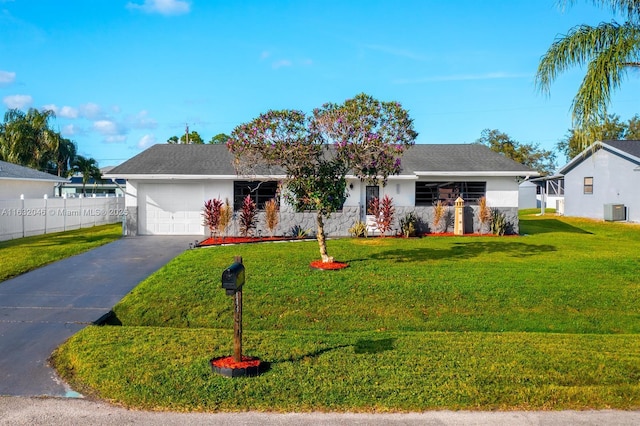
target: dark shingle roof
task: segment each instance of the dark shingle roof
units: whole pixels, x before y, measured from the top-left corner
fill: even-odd
[[[635,157],[640,158],[640,140],[611,140],[607,141],[603,141],[603,143]]]
[[[47,173],[38,171],[27,167],[3,161],[0,161],[0,179],[34,180],[41,181],[62,182],[66,182],[69,180]]]
[[[194,175],[198,176],[227,175],[236,175],[232,162],[232,157],[225,145],[207,144],[195,145],[173,144],[159,144],[153,146],[120,165],[109,171],[108,176],[153,175]],[[402,159],[402,175],[411,175],[417,172],[441,172],[445,173],[458,172],[476,172],[480,173],[505,172],[526,175],[530,174],[537,175],[536,172],[491,150],[486,146],[478,144],[417,144],[406,151]]]
[[[498,153],[481,144],[416,144],[404,153],[402,160],[403,174],[418,172],[522,172],[529,175],[533,170]]]

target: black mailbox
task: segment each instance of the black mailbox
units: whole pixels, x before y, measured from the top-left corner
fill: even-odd
[[[243,264],[235,262],[222,273],[222,288],[226,290],[226,295],[232,295],[237,292],[240,291],[245,281],[245,269]]]

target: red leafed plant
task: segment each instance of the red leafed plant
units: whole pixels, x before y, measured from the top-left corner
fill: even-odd
[[[376,227],[380,232],[382,236],[392,229],[392,224],[395,212],[395,208],[393,206],[393,199],[386,194],[381,201],[376,197],[371,200],[370,205],[370,209],[371,213],[374,217]]]
[[[218,199],[212,199],[205,202],[203,215],[204,217],[204,225],[207,226],[210,232],[210,236],[213,236],[215,232],[217,232],[219,228],[221,215],[221,210],[223,206],[223,202]]]
[[[251,235],[256,226],[257,214],[257,207],[255,202],[251,198],[249,194],[244,198],[240,214],[240,231],[241,235],[245,237]]]

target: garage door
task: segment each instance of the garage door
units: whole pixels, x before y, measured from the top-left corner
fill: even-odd
[[[202,224],[202,210],[204,201],[204,190],[202,184],[192,183],[173,183],[169,184],[142,184],[139,188],[139,219],[138,232],[143,235],[204,235],[204,230]]]

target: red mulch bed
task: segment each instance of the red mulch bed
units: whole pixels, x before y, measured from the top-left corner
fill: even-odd
[[[244,368],[259,367],[261,362],[259,358],[246,356],[242,356],[242,362],[236,362],[232,356],[227,356],[229,357],[218,358],[211,361],[212,365],[218,368],[240,369]]]
[[[317,260],[310,263],[310,267],[315,269],[326,270],[336,270],[343,269],[349,266],[347,263],[337,262],[336,261],[332,262],[324,262],[321,260]]]
[[[196,245],[200,247],[207,246],[229,244],[234,244],[255,243],[259,242],[280,241],[290,240],[293,238],[281,237],[214,237],[210,238],[207,238]]]

